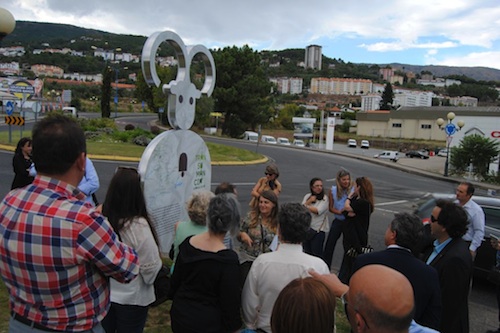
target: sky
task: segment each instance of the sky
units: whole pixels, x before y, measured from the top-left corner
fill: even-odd
[[[257,51],[302,48],[312,44],[320,45],[325,56],[342,60],[346,62],[386,64],[395,62],[414,65],[479,66],[500,69],[500,1],[496,0],[317,0],[307,1],[287,0],[126,0],[2,0],[0,6],[10,11],[16,20],[61,23],[115,33],[148,36],[157,31],[173,31],[181,37],[186,45],[201,44],[209,48],[218,48],[247,45]]]

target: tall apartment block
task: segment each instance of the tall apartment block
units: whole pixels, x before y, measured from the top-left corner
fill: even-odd
[[[310,45],[306,47],[305,54],[305,67],[308,68],[316,69],[321,70],[322,62],[322,47],[318,45]]]

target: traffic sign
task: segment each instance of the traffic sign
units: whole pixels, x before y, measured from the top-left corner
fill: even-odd
[[[448,123],[445,127],[445,133],[449,136],[450,136],[456,133],[457,129],[455,125],[452,123]]]
[[[8,101],[5,106],[5,110],[8,116],[11,116],[14,110],[14,103],[12,101]]]
[[[25,120],[25,118],[20,116],[5,116],[5,124],[12,125],[24,126]]]

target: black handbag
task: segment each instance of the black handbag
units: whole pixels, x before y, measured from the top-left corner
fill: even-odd
[[[155,279],[154,284],[154,288],[155,296],[156,300],[150,304],[150,307],[155,307],[160,305],[168,299],[168,295],[170,287],[170,272],[168,267],[163,264]]]
[[[487,276],[487,280],[497,285],[500,285],[500,268],[495,266],[490,270],[490,271]]]

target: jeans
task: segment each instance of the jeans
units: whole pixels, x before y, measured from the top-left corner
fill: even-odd
[[[9,322],[9,326],[8,333],[47,333],[47,331],[45,331],[33,328],[20,322],[16,320],[15,320],[11,317]],[[91,330],[81,331],[81,333],[106,333],[100,323],[96,325]]]
[[[127,305],[123,305],[116,303],[111,303],[111,306],[107,316],[103,319],[102,324],[106,333],[142,333],[147,319],[148,311],[148,306]]]
[[[333,255],[337,241],[342,234],[343,225],[344,221],[342,220],[334,219],[331,225],[330,229],[324,250],[324,258],[323,258],[327,265],[329,269],[331,269],[332,259],[333,259]]]
[[[325,238],[325,232],[321,231],[320,231],[311,239],[310,240],[306,240],[303,244],[304,252],[311,255],[324,259],[324,255],[323,246]]]

